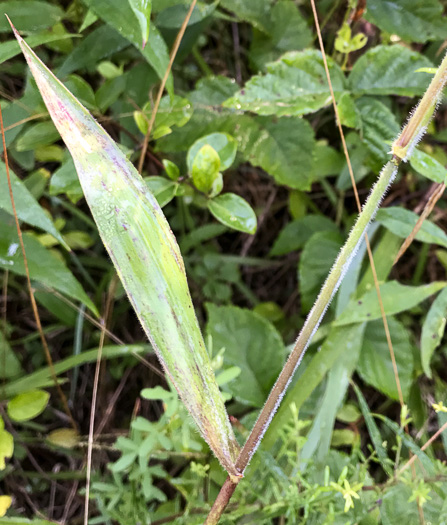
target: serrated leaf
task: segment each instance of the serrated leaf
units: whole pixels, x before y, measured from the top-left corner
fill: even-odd
[[[51,289],[55,289],[64,294],[83,303],[97,315],[99,315],[95,306],[86,294],[80,284],[69,270],[58,257],[44,247],[34,236],[24,233],[23,238],[28,264],[29,271],[31,279],[43,284]],[[4,220],[0,231],[0,267],[22,276],[26,275],[22,254],[20,247],[15,225],[6,223]]]
[[[388,157],[392,142],[399,132],[399,126],[394,115],[383,103],[376,99],[371,97],[363,97],[356,101],[356,106],[359,113],[363,140],[368,149],[378,161],[381,167]]]
[[[152,4],[151,0],[129,0],[129,4],[137,19],[139,24],[141,33],[142,41],[142,47],[144,48],[147,42],[149,36],[150,26],[150,20]]]
[[[188,288],[182,257],[174,236],[157,202],[138,173],[120,149],[80,104],[51,73],[16,33],[27,61],[52,118],[72,154],[85,195],[103,241],[111,257],[138,317],[166,371],[203,435],[222,464],[231,474],[238,475],[234,463],[239,451],[198,325]]]
[[[220,170],[224,171],[230,167],[234,161],[237,150],[237,144],[235,139],[230,134],[217,132],[205,136],[195,141],[188,151],[187,160],[188,171],[191,172],[192,170],[194,160],[199,150],[205,145],[211,146],[218,154],[220,161]]]
[[[249,53],[249,59],[254,62],[258,70],[263,70],[266,63],[276,60],[282,54],[287,51],[295,51],[303,49],[309,46],[312,40],[312,34],[305,19],[302,15],[297,5],[287,0],[280,0],[274,4],[259,22],[263,26],[263,30],[255,29],[254,31]],[[259,15],[267,8],[266,2],[258,2],[260,5]]]
[[[412,287],[403,285],[395,281],[390,281],[380,286],[381,296],[386,316],[390,316],[408,310],[416,306],[423,301],[446,286],[447,282],[436,282],[426,285]],[[335,321],[335,325],[339,326],[373,320],[381,318],[381,312],[376,290],[372,289],[358,299],[351,301],[339,318]]]
[[[357,370],[364,381],[394,400],[399,400],[398,391],[388,344],[382,320],[379,319],[368,324],[365,333],[362,350]],[[412,381],[413,365],[413,350],[409,334],[405,327],[395,319],[389,318],[388,323],[396,361],[400,382],[404,398],[407,398]]]
[[[233,229],[247,233],[255,234],[257,223],[256,216],[252,208],[244,199],[237,195],[232,193],[225,193],[208,201],[208,208],[212,215],[223,224]]]
[[[376,220],[393,233],[404,239],[410,235],[420,217],[415,213],[409,210],[399,207],[389,207],[378,210]],[[428,220],[425,220],[416,235],[415,239],[422,242],[432,244],[437,244],[441,246],[447,247],[447,234],[439,227]]]
[[[226,366],[238,366],[241,370],[241,380],[227,384],[226,389],[239,401],[257,407],[262,406],[276,378],[282,367],[285,351],[281,337],[272,324],[260,316],[248,310],[230,306],[219,307],[212,304],[207,304],[208,317],[207,332],[212,338],[214,348],[218,349],[225,348],[224,361]]]
[[[447,36],[447,29],[443,15],[443,7],[438,0],[368,0],[368,8],[365,15],[365,19],[376,25],[383,31],[393,34],[397,34],[404,40],[411,42],[417,42],[424,43],[429,40],[444,40]]]
[[[304,245],[312,236],[316,232],[326,231],[337,232],[337,225],[330,219],[323,215],[317,215],[309,214],[299,219],[289,222],[281,231],[270,252],[270,256],[275,256],[284,255],[293,251],[300,250]]]
[[[409,160],[412,168],[422,175],[435,182],[440,183],[447,183],[447,170],[440,162],[430,155],[417,148],[412,151],[412,153]]]
[[[343,243],[343,238],[338,232],[324,231],[314,233],[305,245],[300,258],[298,270],[298,284],[300,292],[302,308],[305,312],[310,310],[338,254]]]
[[[320,52],[313,50],[308,50],[300,52],[289,52],[282,56],[278,61],[268,64],[266,74],[253,76],[237,94],[223,103],[223,106],[253,112],[260,115],[299,116],[317,111],[317,110],[330,104],[331,100],[322,58]],[[332,83],[336,98],[344,89],[344,77],[342,69],[328,56],[328,64]]]
[[[18,218],[26,223],[41,229],[52,235],[68,250],[70,249],[55,226],[53,222],[47,215],[22,181],[10,170],[10,176],[15,205]],[[5,164],[0,161],[0,208],[12,216],[13,212],[9,191]]]
[[[357,60],[352,69],[348,80],[354,94],[383,95],[397,95],[410,96],[421,95],[425,92],[430,77],[424,73],[414,73],[417,69],[425,67],[432,67],[432,63],[424,56],[405,47],[398,45],[391,46],[377,46],[369,50]]]
[[[423,323],[421,338],[421,360],[423,369],[427,377],[431,378],[432,374],[430,366],[430,362],[434,352],[439,345],[443,337],[446,325],[447,309],[447,288],[443,289],[432,304]]]
[[[43,412],[47,405],[50,397],[49,393],[45,391],[36,389],[17,395],[7,403],[7,411],[9,416],[13,421],[20,422],[27,421],[36,417]]]

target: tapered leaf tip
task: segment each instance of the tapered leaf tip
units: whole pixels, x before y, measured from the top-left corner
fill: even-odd
[[[9,17],[5,12],[4,14],[8,21],[13,31],[15,36],[19,42],[22,41],[22,38],[19,33],[16,29],[14,25],[12,23]]]

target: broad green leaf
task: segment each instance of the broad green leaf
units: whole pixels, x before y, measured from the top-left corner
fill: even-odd
[[[190,121],[182,129],[175,129],[171,135],[158,141],[157,149],[168,152],[183,151],[205,135],[217,131],[229,133],[234,133],[235,127],[238,131],[234,137],[238,142],[238,149],[245,161],[262,168],[275,179],[277,183],[296,189],[310,190],[311,183],[316,177],[318,170],[315,164],[315,158],[316,146],[313,129],[306,120],[292,117],[288,118],[274,119],[267,117],[254,117],[247,115],[236,115],[232,112],[223,111],[219,112],[196,109]]]
[[[50,181],[49,191],[50,195],[58,195],[62,193],[66,194],[67,196],[73,203],[77,203],[83,196],[83,192],[76,171],[73,161],[72,161],[71,157],[63,163],[61,167],[56,170],[53,174]]]
[[[169,178],[174,181],[177,181],[180,176],[180,171],[177,165],[173,162],[167,159],[163,159],[162,163]]]
[[[84,0],[84,2],[96,15],[117,31],[137,48],[156,72],[159,78],[163,78],[164,74],[168,67],[169,61],[169,51],[163,38],[156,27],[151,23],[148,42],[144,49],[141,49],[141,33],[138,21],[127,0]],[[166,87],[170,95],[174,95],[173,90],[173,81],[172,74],[170,74],[167,82]]]
[[[364,381],[394,400],[399,400],[398,392],[390,353],[382,320],[378,320],[368,323],[364,337],[362,350],[357,370]],[[389,317],[388,325],[396,361],[402,392],[405,399],[407,399],[412,380],[413,368],[413,348],[410,339],[410,335],[405,327],[395,319]]]
[[[158,202],[161,208],[167,204],[174,198],[178,185],[172,181],[164,177],[156,176],[151,176],[144,179],[150,191],[154,195]]]
[[[298,270],[298,285],[300,292],[302,310],[306,312],[310,310],[331,268],[335,261],[343,243],[343,238],[339,233],[330,231],[322,231],[312,235],[305,245],[300,258]]]
[[[43,246],[34,236],[24,233],[23,238],[28,264],[31,279],[40,283],[51,289],[55,289],[64,294],[83,303],[87,306],[97,315],[97,310],[95,306],[86,294],[79,283],[70,271],[57,256]],[[20,247],[15,224],[2,221],[2,226],[0,230],[0,267],[22,276],[26,276],[22,253]]]
[[[170,6],[165,4],[166,8],[161,11],[156,18],[156,23],[157,27],[179,30],[185,19],[190,7],[190,1],[181,0],[177,0],[175,5]],[[208,4],[204,2],[198,1],[194,7],[187,25],[189,27],[199,23],[212,15],[220,1],[218,0],[214,0],[213,2]]]
[[[431,62],[420,54],[400,45],[391,46],[377,46],[369,50],[357,60],[352,69],[349,79],[351,90],[356,94],[379,95],[398,95],[409,96],[422,95],[425,91],[430,78],[426,73],[414,73],[417,69],[432,66]]]
[[[69,34],[59,35],[49,32],[42,32],[42,33],[31,35],[25,39],[28,45],[32,48],[45,44],[79,36],[75,34]],[[16,40],[12,40],[0,43],[0,65],[5,61],[10,59],[17,55],[21,52],[19,44]],[[1,12],[2,16],[3,12]]]
[[[10,379],[18,376],[23,370],[19,360],[2,331],[0,331],[0,361],[1,365],[0,370],[0,380]]]
[[[211,190],[214,182],[218,177],[221,164],[219,156],[216,150],[208,144],[204,144],[197,152],[193,158],[191,169],[191,174],[195,187],[200,191],[207,193]]]
[[[387,207],[379,210],[375,219],[396,235],[404,239],[408,237],[414,228],[419,218],[417,214],[410,210],[399,207]],[[416,240],[426,243],[435,244],[442,246],[447,247],[447,234],[438,226],[428,220],[424,220],[421,227],[415,237]]]
[[[233,229],[247,233],[255,234],[257,223],[256,216],[252,208],[244,199],[237,195],[232,193],[225,193],[208,201],[208,208],[212,215],[223,224]]]
[[[326,231],[335,232],[339,231],[336,225],[331,219],[323,215],[308,214],[308,215],[290,222],[282,229],[275,242],[270,252],[270,256],[275,256],[284,255],[288,253],[302,249],[306,242],[311,238],[314,233]]]
[[[32,124],[21,134],[16,142],[16,147],[17,151],[24,151],[33,150],[39,147],[48,145],[53,143],[60,139],[60,135],[51,120]]]
[[[447,183],[447,169],[438,161],[430,155],[417,148],[412,151],[412,153],[409,160],[412,168],[422,175],[435,182],[440,183]]]
[[[32,73],[55,124],[70,150],[87,200],[106,248],[116,268],[132,304],[163,366],[206,440],[222,464],[230,473],[237,475],[234,462],[238,453],[238,448],[209,359],[192,304],[181,254],[171,230],[157,202],[136,170],[113,141],[71,94],[51,73],[16,33]]]
[[[137,19],[140,27],[142,43],[142,47],[144,48],[148,40],[150,28],[150,20],[152,4],[151,0],[129,0],[129,4]]]
[[[277,412],[260,446],[265,450],[271,450],[273,446],[278,438],[278,433],[290,419],[290,405],[294,403],[298,411],[313,391],[321,382],[327,373],[341,356],[345,353],[349,353],[351,348],[356,346],[358,340],[362,338],[364,327],[362,324],[354,325],[332,329],[319,350],[312,358],[307,367],[302,371],[293,387],[288,391]]]
[[[386,315],[389,316],[411,309],[432,295],[445,287],[447,283],[443,282],[436,282],[426,285],[413,287],[403,285],[395,281],[390,281],[380,286],[381,296]],[[358,299],[351,301],[343,313],[334,323],[338,326],[346,325],[352,323],[358,323],[366,321],[370,321],[381,318],[381,314],[376,289],[371,289]]]
[[[360,129],[362,124],[361,117],[359,109],[356,105],[353,96],[348,92],[344,92],[340,97],[337,105],[338,107],[338,112],[341,124],[348,127],[353,128]]]
[[[313,50],[308,50],[300,52],[289,52],[282,56],[278,61],[268,64],[266,74],[253,76],[236,95],[224,102],[223,106],[256,113],[260,115],[299,116],[317,111],[317,110],[330,104],[330,95],[322,58],[320,52]],[[344,77],[342,69],[328,56],[328,63],[333,87],[336,97],[344,90]]]
[[[174,95],[173,97],[169,96],[165,96],[161,100],[154,123],[153,132],[154,138],[157,138],[157,130],[162,128],[168,131],[164,133],[158,135],[160,136],[170,133],[173,126],[182,127],[188,122],[192,114],[192,108],[190,102],[185,98]],[[134,112],[134,117],[139,130],[145,135],[148,130],[148,126],[152,110],[152,104],[149,102],[144,105],[143,111]]]
[[[49,393],[45,391],[35,389],[18,395],[10,400],[7,405],[7,411],[9,416],[13,421],[20,422],[27,421],[36,417],[43,412],[47,405],[50,397]]]
[[[232,136],[226,133],[212,133],[201,138],[194,143],[189,150],[187,156],[187,161],[188,171],[191,172],[194,160],[199,150],[205,145],[209,145],[218,153],[220,161],[220,170],[224,171],[230,167],[234,161],[237,150],[237,142]]]
[[[0,471],[5,469],[6,463],[5,459],[12,457],[13,452],[14,448],[13,436],[3,428],[3,420],[0,420],[2,424],[0,430]]]
[[[207,304],[208,317],[207,334],[211,336],[213,347],[216,352],[225,347],[224,360],[226,366],[237,366],[242,370],[239,379],[226,385],[226,389],[240,402],[261,408],[282,367],[285,354],[285,349],[281,337],[272,324],[262,317],[248,310],[230,306],[219,307],[212,304]]]
[[[303,49],[309,46],[312,41],[312,34],[305,19],[303,18],[297,5],[287,0],[282,0],[277,2],[270,8],[268,13],[259,22],[264,26],[264,30],[254,29],[249,53],[249,57],[259,70],[263,70],[266,63],[276,60],[282,54],[287,51],[295,51]],[[260,11],[266,9],[266,2],[257,2],[261,4]]]
[[[65,59],[61,66],[57,72],[59,78],[64,78],[68,75],[81,69],[86,69],[96,67],[101,60],[129,46],[129,41],[118,33],[114,28],[107,25],[102,25],[94,30],[84,38],[82,40]]]
[[[68,251],[70,249],[55,226],[53,222],[47,215],[33,196],[22,181],[10,170],[10,176],[15,205],[18,219],[26,223],[39,228],[54,236]],[[9,191],[5,164],[0,161],[0,208],[12,216],[13,212]],[[3,235],[0,230],[0,237]]]
[[[390,145],[398,134],[400,128],[393,113],[380,101],[371,97],[363,97],[356,102],[356,106],[360,116],[361,122],[362,137],[365,144],[369,150],[379,162],[379,170],[389,157]]]
[[[224,76],[211,76],[202,78],[197,82],[193,91],[188,94],[188,97],[194,105],[218,106],[238,91],[239,87],[238,85],[234,80]]]
[[[421,361],[424,372],[430,379],[432,376],[430,365],[430,361],[434,352],[441,342],[445,331],[447,312],[447,288],[443,289],[432,304],[423,323],[421,338]]]
[[[234,13],[240,21],[248,22],[255,27],[268,33],[269,22],[271,7],[271,0],[262,1],[256,0],[221,0],[220,6]]]
[[[54,382],[52,372],[48,366],[7,383],[0,391],[0,399],[7,399],[32,389],[36,389],[54,386]],[[81,353],[77,355],[73,355],[54,364],[54,374],[60,375],[67,371],[87,363],[91,363],[97,361],[98,351],[98,347]],[[102,355],[103,359],[110,359],[119,358],[122,360],[131,356],[148,353],[151,349],[150,345],[106,345],[102,351]]]
[[[15,21],[18,31],[33,32],[53,26],[63,18],[64,12],[59,6],[48,3],[50,2],[33,0],[9,0],[1,2],[0,33],[10,31],[10,26],[4,14],[8,15],[10,19]]]
[[[392,470],[388,456],[383,444],[384,441],[382,437],[375,421],[371,413],[368,405],[362,393],[356,384],[352,384],[358,399],[361,411],[367,427],[369,435],[373,444],[379,460],[384,470],[388,476],[392,476]]]
[[[429,40],[444,40],[447,36],[447,29],[443,15],[443,5],[437,0],[369,0],[365,18],[369,21],[378,26],[381,30],[391,34],[397,34],[404,40],[411,42],[419,42],[424,43]]]

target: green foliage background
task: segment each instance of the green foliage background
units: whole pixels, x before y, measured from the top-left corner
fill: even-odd
[[[163,209],[180,245],[195,306],[240,443],[245,439],[283,364],[292,343],[352,225],[357,213],[309,4],[287,0],[222,0],[197,3],[173,66],[155,122],[143,174]],[[402,409],[369,262],[361,248],[328,312],[222,523],[346,524],[443,523],[447,520],[446,435],[422,452],[421,447],[447,419],[446,347],[445,343],[447,246],[445,201],[441,199],[402,259],[392,267],[402,241],[410,234],[435,185],[445,183],[447,171],[445,112],[442,104],[425,140],[401,172],[369,232],[405,405]],[[22,224],[29,269],[56,368],[82,434],[87,434],[94,370],[100,331],[85,315],[98,316],[115,274],[84,201],[72,160],[60,140],[4,18],[0,17],[0,94],[18,216]],[[225,477],[167,382],[138,361],[139,355],[158,367],[122,289],[118,285],[108,326],[112,334],[103,354],[106,359],[99,392],[97,421],[104,421],[94,453],[90,523],[202,523]],[[41,58],[107,130],[136,165],[159,84],[168,66],[169,52],[189,6],[179,0],[154,0],[149,11],[133,0],[35,1],[5,0],[0,6]],[[52,431],[67,426],[45,359],[24,288],[25,269],[13,220],[4,162],[0,162],[0,260],[4,294],[0,338],[0,467],[0,492],[15,498],[2,523],[49,523],[41,518],[77,523],[82,513],[84,438],[78,444],[50,437]],[[443,52],[447,29],[443,3],[437,0],[369,0],[363,13],[361,3],[320,1],[317,5],[333,86],[360,195],[364,199],[387,157],[391,144],[418,97],[423,94]],[[416,470],[399,470],[414,453]]]

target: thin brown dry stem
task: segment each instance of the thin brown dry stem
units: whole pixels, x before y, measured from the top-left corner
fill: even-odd
[[[430,446],[431,443],[436,440],[441,433],[447,429],[447,422],[441,426],[435,434],[421,447],[421,451],[423,451]],[[405,471],[409,466],[413,465],[414,461],[417,459],[417,455],[413,455],[405,465],[399,469],[397,473],[398,475]]]
[[[423,222],[427,219],[436,204],[442,196],[447,185],[440,183],[432,194],[427,202],[423,211],[417,222],[409,236],[404,241],[393,263],[394,266],[409,247],[422,226]]]
[[[148,126],[148,129],[145,136],[139,161],[138,168],[139,173],[142,173],[144,161],[149,142],[150,137],[157,112],[164,90],[167,81],[175,58],[182,39],[191,16],[197,0],[192,0],[190,7],[180,28],[171,51],[169,63],[159,88]]]
[[[48,113],[39,113],[41,114],[36,114],[25,118],[18,121],[4,128],[5,133],[6,132],[18,126],[26,123],[33,120],[40,119],[40,118],[48,116]]]
[[[4,157],[8,186],[12,209],[17,231],[20,246],[22,253],[28,289],[32,308],[35,320],[51,375],[66,413],[74,430],[77,431],[77,426],[68,405],[67,399],[57,379],[51,355],[43,330],[31,282],[28,264],[22,233],[19,222],[13,193],[9,168],[8,158],[2,112],[0,106],[0,128],[2,137]]]
[[[99,382],[100,369],[101,365],[102,351],[106,336],[106,331],[105,329],[112,310],[112,306],[118,280],[116,275],[112,278],[109,290],[105,309],[103,325],[101,332],[93,386],[92,401],[90,416],[87,457],[86,482],[85,504],[84,513],[84,525],[88,525],[89,509],[89,501],[91,478],[92,452],[93,448],[94,428],[94,424],[96,408],[97,395]]]

